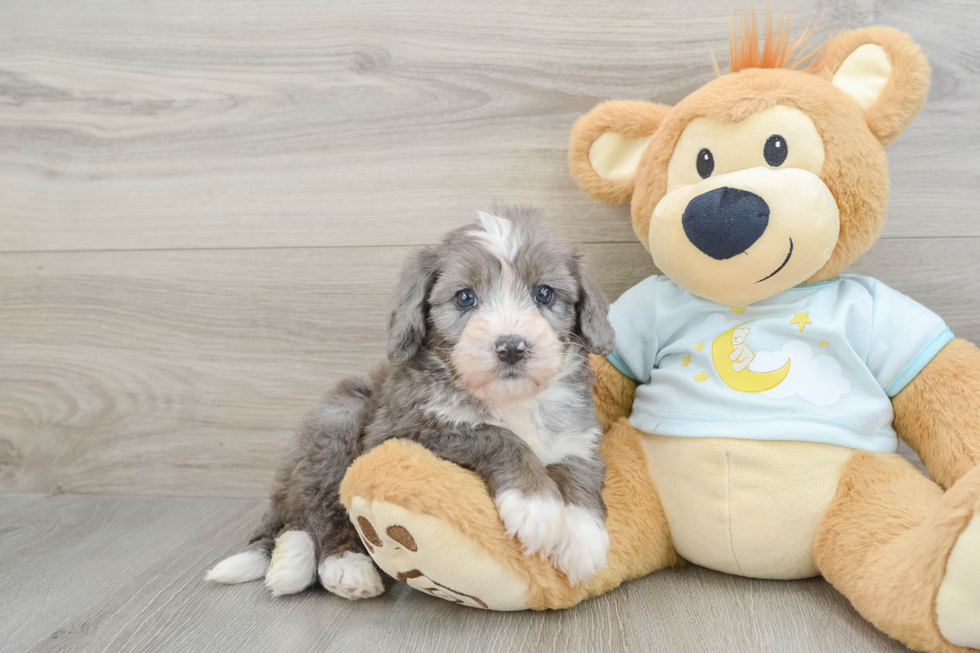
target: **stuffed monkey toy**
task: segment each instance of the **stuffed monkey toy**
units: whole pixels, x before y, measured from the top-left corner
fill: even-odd
[[[573,586],[544,559],[523,556],[518,542],[508,537],[480,478],[410,443],[394,440],[358,459],[346,475],[341,496],[374,559],[387,573],[423,591],[463,605],[498,610],[562,608],[683,560],[728,573],[771,580],[825,576],[873,625],[916,650],[951,653],[980,646],[980,350],[953,335],[936,314],[872,278],[844,274],[847,267],[874,244],[883,227],[888,190],[885,147],[905,129],[926,101],[930,70],[920,48],[904,33],[880,26],[837,35],[825,45],[818,60],[803,69],[789,61],[793,50],[785,33],[768,34],[760,53],[754,22],[739,47],[733,42],[731,68],[672,107],[645,102],[604,102],[577,122],[571,136],[570,169],[583,190],[604,203],[630,202],[634,231],[662,272],[627,291],[610,309],[618,345],[609,359],[594,357],[596,407],[603,425],[610,546],[607,567],[585,585]],[[899,437],[919,454],[932,481],[896,453]]]

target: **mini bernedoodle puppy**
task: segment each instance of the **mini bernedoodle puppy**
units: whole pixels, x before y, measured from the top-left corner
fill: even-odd
[[[543,225],[530,208],[479,212],[479,222],[450,232],[438,246],[421,249],[411,257],[399,281],[388,328],[388,360],[369,376],[342,381],[308,417],[278,473],[270,510],[245,551],[221,561],[207,576],[220,583],[235,583],[262,578],[275,596],[299,592],[319,580],[326,589],[346,599],[374,597],[384,591],[382,579],[339,500],[338,487],[353,459],[390,438],[415,440],[439,456],[478,473],[484,479],[509,535],[518,537],[527,555],[544,555],[575,584],[588,580],[605,566],[609,540],[605,525],[606,510],[601,494],[606,466],[598,453],[601,434],[591,395],[593,379],[586,352],[607,355],[614,345],[614,333],[607,319],[608,304],[581,255],[566,238]]]

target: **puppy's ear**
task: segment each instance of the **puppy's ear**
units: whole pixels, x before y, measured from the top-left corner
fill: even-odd
[[[403,270],[397,286],[388,326],[388,340],[387,355],[392,362],[404,362],[415,356],[424,341],[426,334],[427,310],[427,298],[437,275],[437,257],[435,248],[423,248],[410,256]]]
[[[907,34],[891,27],[871,27],[841,34],[828,43],[818,65],[818,73],[852,98],[863,109],[869,128],[883,145],[887,145],[905,129],[922,107],[926,99],[930,83],[930,67],[920,48]]]
[[[636,169],[644,150],[670,109],[666,106],[641,101],[610,101],[599,105],[576,122],[570,137],[569,157],[571,173],[581,188],[594,198],[608,204],[617,204],[629,201],[633,194]]]
[[[576,331],[588,351],[594,354],[607,356],[615,349],[615,332],[608,319],[609,303],[598,284],[585,257],[579,253],[576,257],[577,274],[579,287],[579,297],[576,304],[577,322]]]

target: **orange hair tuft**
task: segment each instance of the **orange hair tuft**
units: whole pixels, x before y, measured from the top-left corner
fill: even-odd
[[[795,56],[800,47],[806,43],[812,34],[809,24],[797,41],[790,43],[790,34],[791,16],[780,17],[778,29],[774,30],[771,6],[767,6],[765,36],[762,49],[760,52],[757,20],[755,11],[744,12],[741,17],[741,35],[737,28],[734,14],[730,21],[730,72],[736,72],[748,68],[775,68],[802,69],[806,72],[811,72],[815,67],[819,47],[805,54]]]

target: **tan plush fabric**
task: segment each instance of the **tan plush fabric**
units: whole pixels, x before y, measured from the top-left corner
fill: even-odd
[[[881,630],[917,650],[941,653],[968,650],[952,644],[941,634],[937,623],[936,596],[947,571],[947,560],[957,540],[980,508],[980,468],[976,468],[961,479],[945,494],[899,455],[856,452],[845,466],[838,491],[818,529],[814,543],[817,565],[825,577],[848,598],[859,612]],[[974,555],[973,566],[980,565],[980,560]]]
[[[634,183],[632,175],[626,178],[605,179],[593,169],[590,157],[593,145],[604,133],[619,133],[623,139],[635,139],[653,135],[670,107],[647,102],[631,101],[613,101],[601,104],[577,122],[571,133],[569,156],[571,174],[585,191],[595,198],[606,203],[616,204],[628,201],[633,193]],[[620,167],[621,163],[613,163],[607,158],[608,164]]]
[[[896,29],[888,27],[871,27],[841,34],[828,43],[817,66],[820,75],[826,79],[832,79],[846,59],[859,48],[867,44],[877,44],[885,50],[892,69],[891,74],[877,95],[877,99],[865,110],[865,117],[871,130],[883,145],[888,145],[909,125],[925,103],[930,83],[930,67],[919,46],[907,35]]]
[[[589,595],[593,596],[606,592],[627,580],[641,577],[662,568],[683,563],[674,548],[670,531],[657,488],[650,475],[646,456],[641,441],[641,433],[628,424],[626,418],[622,418],[605,434],[601,452],[608,466],[603,497],[608,508],[607,527],[610,537],[609,566],[589,584]]]
[[[636,383],[617,370],[605,357],[590,355],[590,364],[596,376],[596,382],[592,390],[597,412],[603,432],[607,433],[621,418],[630,416],[635,393]]]
[[[893,399],[894,425],[899,435],[922,459],[932,479],[944,488],[949,488],[961,477],[980,463],[980,368],[980,350],[972,343],[958,339],[952,341]]]

